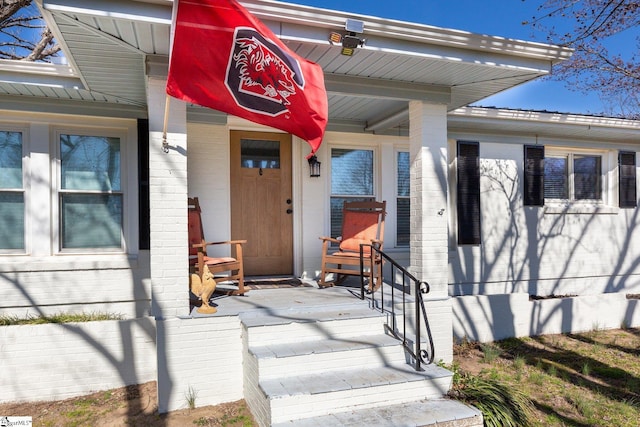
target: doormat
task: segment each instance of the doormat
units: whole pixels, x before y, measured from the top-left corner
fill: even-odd
[[[313,287],[309,284],[305,283],[298,279],[289,277],[287,278],[265,278],[245,279],[244,284],[245,288],[257,290],[262,289],[292,288],[297,287]]]

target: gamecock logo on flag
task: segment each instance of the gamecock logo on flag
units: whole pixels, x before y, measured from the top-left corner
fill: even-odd
[[[234,38],[234,48],[230,56],[227,72],[226,84],[231,94],[239,105],[252,111],[259,112],[274,116],[287,112],[290,104],[289,97],[296,94],[298,88],[304,89],[304,79],[297,61],[272,42],[264,38],[252,28],[236,28]]]

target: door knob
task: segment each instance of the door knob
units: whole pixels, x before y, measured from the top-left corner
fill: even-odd
[[[288,214],[290,214],[294,211],[290,208],[286,210],[287,215]]]

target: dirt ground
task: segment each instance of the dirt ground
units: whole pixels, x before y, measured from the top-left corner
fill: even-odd
[[[210,426],[251,426],[256,425],[244,400],[219,405],[180,410],[161,415],[157,414],[157,394],[155,381],[144,384],[95,393],[90,395],[60,401],[29,403],[0,404],[0,416],[32,416],[33,426],[139,426],[159,427]]]

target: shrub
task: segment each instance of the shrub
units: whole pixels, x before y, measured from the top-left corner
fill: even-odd
[[[465,402],[478,408],[483,414],[485,427],[515,427],[528,425],[528,419],[533,410],[533,404],[525,394],[502,383],[497,379],[474,377],[464,373],[454,376],[454,383],[449,393],[451,397]]]

